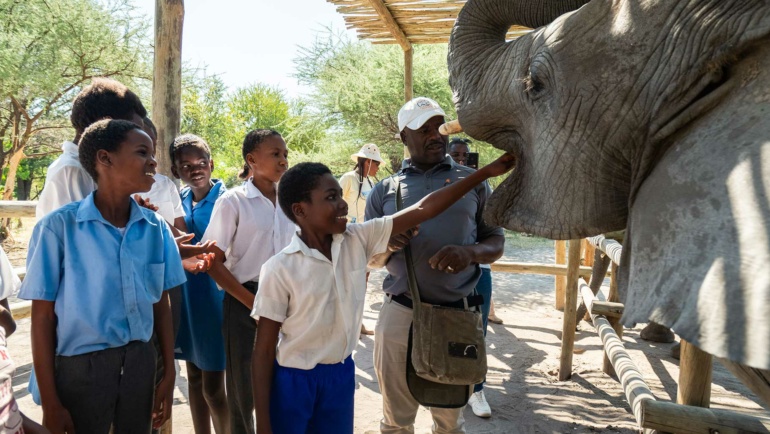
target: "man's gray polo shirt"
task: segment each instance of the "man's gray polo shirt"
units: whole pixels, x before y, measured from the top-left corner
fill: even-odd
[[[457,274],[453,274],[432,269],[428,261],[443,247],[449,245],[471,245],[494,235],[503,236],[503,229],[485,224],[481,216],[491,189],[485,181],[438,216],[421,224],[419,233],[411,242],[415,270],[421,297],[425,302],[434,303],[453,302],[471,294],[477,283],[481,274],[478,264],[473,264]],[[378,183],[368,195],[365,216],[366,220],[396,213],[396,179],[400,180],[404,207],[411,206],[428,194],[465,177],[475,170],[454,163],[447,155],[444,161],[424,172],[409,164],[409,160],[405,161],[398,173]],[[392,255],[386,266],[389,273],[383,283],[383,289],[386,293],[397,295],[408,292],[404,252],[398,252]]]

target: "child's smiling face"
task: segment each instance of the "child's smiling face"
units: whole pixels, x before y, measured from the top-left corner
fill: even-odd
[[[189,146],[182,149],[176,153],[172,170],[175,176],[179,178],[187,185],[195,189],[205,188],[209,185],[213,168],[213,161],[207,153],[201,149],[193,146]]]
[[[247,155],[247,160],[252,172],[252,176],[258,180],[268,180],[272,182],[277,183],[288,168],[288,150],[285,141],[279,136],[268,136],[254,150]]]
[[[311,192],[311,201],[298,203],[303,209],[303,217],[299,218],[298,222],[303,231],[309,230],[322,235],[343,233],[346,229],[347,223],[348,206],[342,196],[342,190],[338,182],[332,175],[327,173],[323,175],[319,178],[317,186]]]
[[[110,152],[107,160],[111,166],[99,171],[99,181],[110,177],[115,185],[124,186],[128,192],[145,192],[150,190],[154,182],[157,163],[153,156],[153,146],[151,138],[144,132],[137,128],[128,132],[126,138],[115,152]]]

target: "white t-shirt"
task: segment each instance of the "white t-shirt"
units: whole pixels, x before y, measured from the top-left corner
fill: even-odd
[[[226,260],[224,264],[240,283],[259,280],[260,267],[271,257],[288,245],[297,226],[285,216],[279,205],[275,205],[254,186],[250,178],[246,183],[226,191],[215,203],[207,229],[202,238],[204,240],[216,240],[218,247],[225,252]]]
[[[354,170],[346,173],[340,178],[339,182],[343,192],[343,199],[348,203],[348,221],[352,223],[362,223],[364,219],[366,203],[366,199],[375,184],[366,176],[361,183],[359,180],[359,176]]]
[[[138,193],[144,200],[148,198],[152,204],[158,207],[158,212],[163,218],[166,221],[173,225],[175,219],[179,217],[184,217],[185,213],[182,204],[178,188],[172,180],[161,174],[155,174],[154,177],[155,180],[150,191]]]
[[[331,261],[317,250],[311,249],[295,234],[290,245],[266,262],[262,267],[260,282],[251,315],[255,318],[261,317],[282,323],[280,340],[277,349],[277,361],[281,366],[307,370],[314,368],[318,364],[330,364],[342,362],[351,355],[358,342],[365,299],[367,262],[375,255],[386,251],[392,228],[392,218],[388,216],[357,224],[348,225],[344,233],[333,236]]]
[[[83,168],[79,161],[78,154],[78,147],[75,143],[68,141],[63,143],[62,148],[63,152],[48,168],[45,182],[36,207],[36,218],[40,219],[52,211],[72,202],[81,200],[96,189],[96,184],[91,177]]]
[[[12,266],[4,250],[0,247],[0,300],[6,299],[17,293],[17,292],[21,285],[21,281],[18,276],[14,271]]]

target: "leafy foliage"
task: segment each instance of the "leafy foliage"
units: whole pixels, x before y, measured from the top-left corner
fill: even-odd
[[[28,156],[43,156],[57,151],[62,137],[73,137],[68,118],[71,99],[95,76],[114,77],[136,88],[137,83],[150,76],[147,24],[143,18],[134,16],[132,6],[125,0],[98,2],[91,0],[0,0],[0,146],[0,161],[7,172],[4,197],[10,200],[20,163]]]

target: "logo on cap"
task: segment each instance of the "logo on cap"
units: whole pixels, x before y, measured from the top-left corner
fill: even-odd
[[[416,102],[417,109],[418,108],[422,109],[427,108],[431,108],[434,106],[433,105],[430,100],[424,99],[422,99]]]

